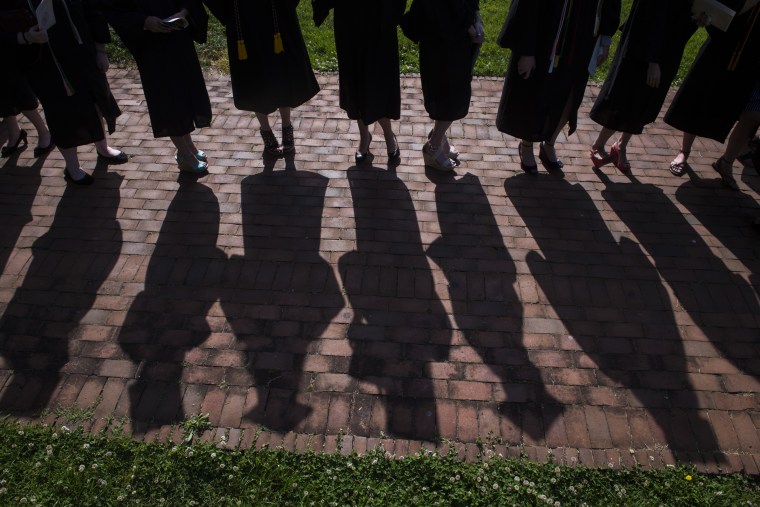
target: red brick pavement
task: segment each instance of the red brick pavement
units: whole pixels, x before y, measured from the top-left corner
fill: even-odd
[[[29,149],[0,168],[0,312],[0,404],[5,412],[28,421],[46,407],[94,407],[93,432],[124,416],[138,439],[178,438],[174,425],[195,414],[208,412],[213,428],[204,439],[228,439],[231,446],[282,446],[289,449],[366,450],[379,445],[400,454],[454,443],[463,457],[476,458],[482,441],[498,452],[593,466],[655,466],[688,461],[705,470],[758,472],[760,465],[760,314],[758,310],[759,237],[752,227],[760,181],[753,169],[738,169],[741,193],[723,190],[709,165],[722,146],[700,139],[693,149],[691,177],[674,178],[666,168],[681,143],[678,134],[659,121],[631,143],[632,178],[625,177],[610,166],[595,174],[586,157],[597,127],[585,117],[597,88],[590,88],[578,133],[559,144],[565,175],[526,176],[518,169],[516,143],[493,127],[501,80],[476,79],[470,116],[452,126],[451,137],[465,155],[455,177],[425,172],[419,152],[428,128],[417,77],[403,79],[403,121],[396,123],[404,159],[396,170],[388,170],[380,131],[373,145],[374,165],[353,167],[357,130],[338,108],[337,76],[320,76],[323,92],[293,114],[299,151],[293,159],[265,166],[253,116],[234,109],[226,78],[208,80],[215,112],[213,126],[197,133],[198,144],[209,153],[212,174],[196,182],[178,179],[168,141],[152,139],[137,74],[117,69],[110,78],[124,113],[112,142],[133,155],[127,166],[95,168],[96,186],[84,189],[65,186],[58,153],[36,162]],[[90,147],[81,151],[86,169],[95,167],[95,153]],[[66,412],[51,410],[44,420],[61,422]]]

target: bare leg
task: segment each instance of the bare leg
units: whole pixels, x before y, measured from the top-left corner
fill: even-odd
[[[733,164],[736,159],[742,151],[746,149],[747,145],[747,139],[751,139],[760,121],[760,112],[748,111],[744,111],[740,117],[730,136],[722,158],[729,164]]]
[[[51,140],[51,136],[46,124],[39,112],[35,109],[31,110],[21,112],[34,126],[37,131],[38,137],[38,148],[44,148],[50,146]]]
[[[369,126],[365,124],[363,120],[359,119],[358,118],[357,123],[360,135],[360,139],[359,146],[357,152],[358,154],[363,155],[368,154],[371,142],[371,135],[369,130]]]
[[[528,167],[535,167],[536,163],[534,151],[534,143],[529,141],[520,140],[518,148],[520,159],[522,165]]]
[[[77,181],[85,177],[87,174],[81,167],[78,157],[77,151],[77,147],[73,147],[69,148],[58,148],[65,162],[65,168],[71,178]]]
[[[429,142],[432,146],[437,147],[446,141],[446,133],[450,126],[451,126],[452,122],[448,121],[443,121],[435,120],[434,126],[432,134],[430,138]]]
[[[191,157],[194,157],[197,150],[196,151],[189,133],[183,136],[171,136],[170,139],[174,145],[177,151],[177,159],[183,159]]]
[[[689,155],[694,142],[697,136],[696,135],[684,132],[682,139],[682,147],[680,152],[672,162],[672,165],[681,165],[685,164],[688,160]]]
[[[622,133],[620,138],[617,143],[618,151],[618,167],[630,167],[626,154],[627,146],[632,138],[632,134],[628,133]]]
[[[260,113],[255,113],[255,115],[260,125],[260,129],[264,131],[271,131],[271,126],[270,124],[268,115]]]
[[[394,153],[398,148],[397,140],[392,128],[392,123],[390,119],[386,118],[383,118],[378,121],[383,131],[387,149],[387,153]]]
[[[615,131],[609,128],[603,127],[601,131],[600,131],[596,140],[592,146],[592,149],[595,150],[601,154],[606,154],[605,148],[609,139],[614,135]]]
[[[446,138],[446,133],[452,122],[435,120],[433,129],[431,133],[430,138],[423,148],[423,153],[426,165],[444,171],[449,171],[454,169],[457,164],[449,156],[448,142]]]
[[[281,118],[282,128],[287,127],[292,125],[291,118],[291,113],[292,109],[290,108],[280,108],[279,110]]]
[[[553,162],[557,161],[556,151],[554,146],[557,139],[564,127],[568,122],[572,106],[572,96],[569,96],[558,125],[555,131],[549,140],[543,143],[544,145],[544,150],[548,159]]]

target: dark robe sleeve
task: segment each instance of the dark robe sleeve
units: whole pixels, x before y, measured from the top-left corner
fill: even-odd
[[[184,0],[182,3],[182,8],[186,9],[189,13],[187,18],[190,24],[188,28],[191,32],[191,36],[197,43],[204,43],[207,41],[208,27],[208,15],[200,0]]]
[[[612,37],[615,33],[620,25],[621,5],[621,0],[601,0],[603,2],[600,19],[600,35]]]
[[[668,7],[664,3],[659,0],[639,0],[642,4],[642,9],[641,14],[644,16],[639,18],[638,22],[647,25],[648,36],[645,36],[645,42],[644,61],[652,63],[660,63],[664,49],[663,45],[666,39],[665,34],[667,21]]]
[[[424,3],[425,16],[428,22],[426,29],[431,32],[435,32],[439,36],[444,38],[451,34],[460,34],[467,31],[469,27],[473,25],[476,11],[479,9],[479,0],[425,0]]]
[[[328,16],[331,9],[334,8],[334,0],[312,0],[313,19],[315,26],[320,27],[325,20]]]
[[[108,26],[108,24],[100,8],[100,0],[83,0],[83,10],[85,19],[94,42],[101,44],[106,44],[111,42],[110,32]]]
[[[537,0],[514,0],[510,7],[507,18],[503,26],[497,41],[500,47],[511,49],[515,54],[523,56],[535,56],[536,54],[538,28],[540,21],[540,2]]]
[[[212,14],[215,17],[219,20],[222,25],[227,26],[229,22],[229,14],[226,5],[227,4],[226,0],[203,0],[203,2]]]
[[[101,0],[101,7],[108,23],[116,29],[120,34],[124,31],[135,33],[141,32],[144,28],[145,22],[147,15],[139,11],[134,4],[135,3],[125,0]]]

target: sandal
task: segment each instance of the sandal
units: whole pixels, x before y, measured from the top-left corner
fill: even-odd
[[[453,146],[448,143],[448,138],[444,136],[444,144],[447,149],[447,156],[453,160],[457,160],[461,153]],[[434,130],[430,130],[428,134],[428,140],[430,140]]]
[[[282,133],[282,153],[295,153],[294,129],[292,124],[287,126],[283,126]]]
[[[688,158],[690,154],[690,151],[685,151],[681,150],[678,154],[683,154],[683,160],[680,162],[676,162],[675,159],[670,163],[670,172],[674,175],[679,177],[685,174],[689,166],[688,162]]]
[[[721,181],[724,186],[732,190],[737,191],[740,189],[732,174],[732,165],[727,162],[722,156],[717,161],[712,164],[713,169],[720,175]]]
[[[264,142],[264,154],[267,155],[278,157],[282,155],[282,151],[279,146],[279,144],[272,130],[265,130],[261,129],[260,133]]]
[[[546,146],[553,147],[555,146],[547,142],[541,142],[539,148],[539,159],[544,167],[549,171],[559,171],[564,167],[564,163],[556,157],[556,151],[555,154],[555,160],[551,160],[548,155],[546,151]]]
[[[455,170],[456,164],[448,155],[444,150],[444,145],[437,147],[435,147],[428,142],[423,147],[423,157],[425,165],[441,171],[447,172]]]
[[[602,149],[598,149],[592,146],[590,149],[590,158],[592,163],[595,168],[599,168],[612,162],[613,158],[610,154],[606,152]]]
[[[627,159],[625,149],[621,150],[620,148],[619,141],[610,147],[610,155],[612,158],[612,162],[622,173],[627,174],[631,171],[631,165]],[[625,161],[621,161],[624,157]]]

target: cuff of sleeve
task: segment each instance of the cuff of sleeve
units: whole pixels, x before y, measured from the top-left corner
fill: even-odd
[[[612,36],[602,35],[600,37],[600,45],[605,46],[609,47],[610,46],[612,41]]]

